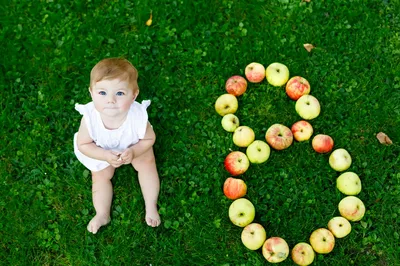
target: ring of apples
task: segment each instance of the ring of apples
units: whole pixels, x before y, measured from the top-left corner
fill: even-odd
[[[257,250],[262,248],[262,253],[266,260],[274,263],[284,261],[289,255],[289,247],[286,241],[278,236],[267,238],[265,228],[260,223],[253,223],[255,216],[255,207],[248,199],[244,198],[247,192],[247,186],[243,180],[236,177],[246,172],[250,164],[260,164],[267,161],[271,152],[270,146],[277,151],[288,148],[293,142],[293,138],[299,142],[309,140],[314,133],[312,126],[308,121],[317,117],[320,113],[320,105],[318,100],[310,94],[310,83],[304,77],[296,76],[289,79],[289,69],[281,63],[272,63],[265,69],[262,64],[254,62],[245,67],[245,78],[238,75],[230,77],[225,84],[226,93],[220,96],[215,103],[215,110],[223,117],[221,121],[222,127],[227,131],[233,133],[232,139],[234,144],[239,147],[246,148],[246,154],[240,151],[231,151],[224,160],[225,169],[232,175],[225,180],[223,187],[224,195],[233,201],[229,208],[229,218],[233,224],[243,228],[241,236],[242,243],[250,250]],[[336,181],[338,190],[346,196],[339,202],[338,207],[341,216],[337,216],[330,219],[327,224],[327,228],[319,228],[313,231],[309,240],[310,244],[305,242],[300,242],[293,247],[291,253],[292,260],[299,265],[309,265],[314,261],[315,253],[326,254],[333,250],[335,243],[335,238],[343,238],[351,232],[351,222],[361,221],[365,212],[365,207],[362,201],[356,196],[361,192],[361,180],[355,172],[345,172],[350,166],[352,162],[350,154],[343,148],[333,150],[334,142],[330,136],[323,134],[316,134],[312,140],[312,148],[318,153],[330,153],[329,162],[331,168],[340,173]],[[270,85],[278,87],[285,86],[287,96],[296,102],[295,109],[302,119],[292,125],[290,129],[283,124],[273,124],[267,131],[265,135],[266,142],[255,139],[254,131],[249,126],[240,126],[238,117],[234,115],[238,107],[237,97],[246,92],[248,82],[253,83],[262,82],[265,77]]]

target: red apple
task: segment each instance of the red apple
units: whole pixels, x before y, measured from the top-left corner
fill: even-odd
[[[311,137],[313,133],[313,129],[312,125],[308,122],[304,120],[300,120],[302,121],[298,121],[292,125],[291,130],[294,137],[296,141],[300,141],[299,142],[307,140]]]
[[[297,100],[302,96],[310,93],[310,85],[308,81],[304,78],[299,76],[295,76],[290,79],[289,80],[286,85],[286,92],[289,97],[293,100]]]
[[[265,68],[262,64],[254,62],[248,64],[245,69],[245,75],[248,81],[254,83],[258,83],[262,81],[265,77],[266,71],[265,73]]]
[[[227,156],[224,161],[224,165],[226,170],[233,176],[237,176],[246,172],[250,164],[250,163],[247,157],[243,152],[238,151],[234,151],[227,155]]]
[[[226,82],[225,86],[226,90],[229,94],[234,94],[232,95],[239,96],[246,92],[247,87],[247,83],[246,79],[241,76],[237,75],[230,77]]]
[[[223,191],[226,197],[232,200],[234,200],[243,197],[247,192],[247,186],[243,180],[236,178],[235,178],[230,177],[225,180],[223,187]]]
[[[273,124],[267,131],[265,137],[268,144],[273,148],[277,150],[282,150],[287,148],[292,144],[293,140],[293,135],[291,130],[287,127],[283,125],[279,124]]]
[[[330,136],[322,134],[319,134],[315,136],[312,141],[312,146],[315,151],[319,153],[327,153],[331,151],[333,149],[334,143],[333,139]]]

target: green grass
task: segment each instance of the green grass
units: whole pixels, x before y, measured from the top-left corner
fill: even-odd
[[[233,74],[244,75],[244,66],[254,61],[267,65],[273,62],[281,62],[288,66],[292,76],[301,75],[311,83],[311,94],[318,98],[322,107],[321,116],[311,121],[316,133],[330,134],[335,141],[335,148],[346,148],[354,159],[350,170],[361,176],[363,189],[359,196],[368,208],[362,222],[352,223],[353,229],[351,235],[337,241],[333,253],[317,256],[313,265],[400,265],[399,231],[400,175],[399,167],[400,117],[400,1],[372,0],[302,2],[298,0],[256,1],[76,1],[10,1],[0,7],[0,99],[1,103],[0,192],[0,259],[5,265],[267,265],[260,251],[248,251],[240,241],[241,228],[234,226],[228,218],[229,200],[223,195],[222,184],[229,175],[223,167],[223,160],[230,150],[241,150],[232,143],[231,134],[224,131],[220,124],[221,117],[214,111],[214,101],[223,93],[225,80]],[[144,222],[144,208],[136,173],[129,167],[119,168],[113,180],[115,193],[112,210],[112,222],[95,236],[87,232],[86,225],[94,213],[91,201],[91,182],[89,174],[73,155],[72,138],[79,125],[80,117],[73,104],[91,101],[87,91],[90,69],[104,57],[125,57],[139,69],[140,100],[152,99],[148,115],[157,135],[155,150],[161,182],[159,204],[163,222],[159,229],[148,228]],[[307,241],[312,231],[327,224],[331,217],[338,215],[337,204],[343,196],[334,186],[338,174],[329,167],[327,155],[316,154],[309,141],[295,144],[285,151],[273,151],[267,163],[253,166],[242,176],[248,186],[247,196],[256,206],[256,221],[264,225],[268,236],[282,236],[291,248],[300,241]],[[286,96],[283,88],[275,88],[265,82],[250,85],[246,94],[240,97],[238,115],[242,124],[253,128],[257,139],[263,140],[267,128],[274,123],[290,125],[300,119],[294,109],[294,102]],[[384,131],[395,143],[390,146],[381,145],[374,135]],[[303,47],[303,43],[311,43],[317,47],[309,54]],[[145,26],[151,10],[153,15],[153,26]],[[295,265],[289,257],[282,265]]]

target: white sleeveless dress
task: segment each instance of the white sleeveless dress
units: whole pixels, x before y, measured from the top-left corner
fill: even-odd
[[[137,143],[139,140],[144,138],[146,131],[148,119],[147,108],[151,102],[150,100],[146,100],[141,103],[133,102],[131,106],[126,119],[122,125],[117,129],[110,130],[105,128],[99,112],[95,108],[93,102],[84,105],[78,104],[75,105],[75,109],[85,118],[86,125],[90,136],[96,145],[104,149],[120,152]],[[94,172],[100,171],[106,168],[110,165],[108,162],[95,159],[86,156],[79,151],[77,145],[77,133],[74,134],[74,152],[79,161],[88,169]]]

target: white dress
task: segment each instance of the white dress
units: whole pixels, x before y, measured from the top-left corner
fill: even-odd
[[[146,131],[148,119],[147,108],[151,102],[150,100],[146,100],[141,103],[133,102],[131,106],[126,119],[122,125],[117,129],[106,129],[103,123],[99,112],[95,108],[93,102],[84,105],[78,104],[75,105],[75,109],[85,118],[86,125],[90,136],[96,145],[104,149],[120,152],[137,143],[139,140],[144,138]],[[88,169],[94,172],[100,171],[106,168],[110,165],[108,162],[95,159],[86,156],[79,151],[77,145],[77,133],[74,134],[74,152],[79,161]]]

